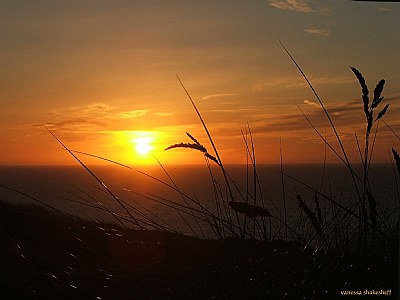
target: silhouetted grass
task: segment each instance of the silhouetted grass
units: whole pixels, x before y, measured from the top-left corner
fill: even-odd
[[[123,213],[117,213],[95,199],[93,203],[74,202],[101,210],[109,214],[117,221],[113,224],[78,218],[11,187],[0,185],[0,189],[6,189],[24,196],[42,206],[16,206],[0,200],[0,293],[8,299],[71,299],[267,299],[337,299],[341,290],[390,289],[396,296],[398,255],[399,207],[395,208],[390,215],[384,212],[373,194],[373,183],[370,179],[371,160],[379,122],[388,111],[388,104],[376,114],[376,110],[383,100],[382,94],[385,80],[378,81],[371,102],[365,79],[357,69],[351,68],[361,87],[361,107],[366,119],[364,150],[357,139],[363,171],[361,176],[350,162],[343,143],[332,118],[309,80],[291,54],[281,43],[317,98],[339,144],[338,150],[325,138],[302,111],[303,115],[328,148],[338,157],[350,173],[357,198],[353,203],[343,203],[341,198],[335,198],[330,190],[324,190],[325,162],[320,186],[314,187],[299,179],[285,173],[281,147],[280,172],[282,187],[283,212],[272,202],[274,210],[269,209],[262,191],[262,179],[258,177],[255,149],[250,126],[242,133],[247,158],[245,188],[234,180],[223,163],[208,127],[188,91],[179,78],[180,83],[189,99],[207,135],[213,153],[190,133],[186,133],[191,142],[172,143],[166,150],[181,148],[194,150],[203,155],[209,172],[214,194],[214,210],[207,207],[198,199],[181,190],[163,165],[159,163],[171,183],[166,182],[134,168],[102,157],[69,149],[53,132],[49,132],[122,209]],[[182,202],[159,195],[145,195],[129,190],[134,197],[141,197],[175,211],[194,236],[185,236],[157,215],[136,203],[119,198],[103,181],[100,177],[75,154],[94,157],[140,174],[175,192]],[[304,187],[314,195],[312,200],[296,192],[295,200],[288,197],[284,180],[290,180]],[[297,201],[300,210],[288,214],[287,201]],[[396,150],[392,149],[393,158],[400,175],[400,159]],[[213,238],[205,238],[204,227],[210,227],[214,233]],[[391,215],[397,215],[397,225],[390,223]],[[372,145],[370,140],[374,125],[376,129]],[[218,174],[214,171],[213,164],[217,166]],[[281,234],[282,225],[286,233]]]

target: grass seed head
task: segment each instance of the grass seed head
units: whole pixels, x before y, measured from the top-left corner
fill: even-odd
[[[302,199],[300,195],[297,195],[299,205],[305,212],[307,216],[310,220],[312,225],[316,231],[317,234],[322,237],[323,233],[322,232],[322,228],[320,223],[315,215],[306,204]]]
[[[245,215],[250,218],[254,218],[260,216],[270,217],[271,215],[268,210],[263,207],[254,205],[251,205],[244,202],[230,201],[229,204],[232,209],[237,212]]]

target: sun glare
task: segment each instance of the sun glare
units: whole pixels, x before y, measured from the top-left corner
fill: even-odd
[[[136,148],[136,152],[142,155],[146,155],[147,154],[154,148],[151,144],[151,139],[146,137],[140,137],[142,138],[138,138],[134,141],[136,145],[135,150]]]
[[[137,164],[150,164],[154,163],[154,158],[155,156],[159,157],[160,151],[161,146],[160,145],[163,139],[163,133],[156,131],[150,131],[139,130],[135,131],[120,131],[115,133],[115,140],[117,141],[120,155],[119,154],[120,160],[127,162]],[[161,158],[164,151],[161,151]]]
[[[152,143],[152,139],[149,137],[140,137],[135,139],[134,138],[135,148],[136,152],[141,155],[147,155],[154,147],[150,144]]]

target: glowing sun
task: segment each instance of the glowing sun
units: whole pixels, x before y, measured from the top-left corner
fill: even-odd
[[[135,145],[135,149],[137,153],[141,155],[145,155],[149,153],[154,147],[151,145],[152,141],[152,139],[148,137],[139,137],[134,140]]]

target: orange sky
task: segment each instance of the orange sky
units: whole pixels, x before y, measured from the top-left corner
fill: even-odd
[[[153,154],[163,163],[203,163],[201,154],[188,150],[163,150],[170,144],[191,141],[184,132],[189,132],[212,151],[199,120],[177,78],[178,74],[198,106],[216,142],[224,163],[246,163],[245,147],[241,133],[249,122],[252,129],[258,163],[279,163],[279,142],[281,138],[284,161],[288,163],[322,162],[324,158],[324,144],[307,122],[296,105],[300,106],[318,129],[336,146],[332,132],[312,93],[277,41],[282,40],[301,65],[326,105],[353,161],[358,161],[355,132],[362,143],[365,129],[360,87],[348,66],[355,66],[363,73],[372,92],[377,81],[385,77],[384,103],[392,103],[383,120],[400,134],[399,110],[400,30],[400,5],[393,3],[367,3],[347,1],[296,1],[170,1],[72,1],[1,1],[0,8],[2,14],[0,30],[0,58],[2,73],[0,77],[0,165],[44,165],[77,164],[44,128],[43,123],[70,148],[130,164],[156,163]],[[388,149],[394,147],[400,150],[400,143],[386,125],[381,122],[375,150],[375,162],[388,161]],[[138,138],[147,139],[153,153],[142,156],[135,150]],[[337,161],[328,150],[328,161]],[[94,159],[83,158],[90,163],[100,163]]]

